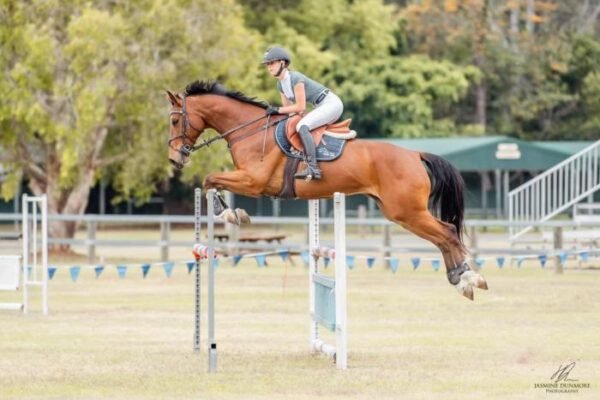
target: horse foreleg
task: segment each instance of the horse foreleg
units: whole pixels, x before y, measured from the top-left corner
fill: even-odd
[[[207,190],[214,189],[220,190],[224,189],[232,192],[238,194],[254,197],[258,196],[260,192],[257,193],[255,188],[255,181],[247,172],[240,170],[230,172],[214,173],[207,175],[202,186]],[[215,208],[214,213],[222,218],[226,221],[238,225],[241,223],[250,223],[250,218],[246,211],[239,208],[232,210],[220,194],[217,194],[217,203],[215,203]]]

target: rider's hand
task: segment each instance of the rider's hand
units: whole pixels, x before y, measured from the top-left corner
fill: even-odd
[[[269,105],[266,110],[266,115],[271,116],[269,115],[274,115],[279,114],[279,108],[274,106]]]

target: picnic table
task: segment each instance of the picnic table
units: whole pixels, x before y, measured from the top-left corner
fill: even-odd
[[[238,242],[256,243],[257,242],[264,241],[268,243],[275,242],[280,243],[286,239],[286,235],[280,234],[250,234],[246,235],[239,235]],[[229,233],[215,233],[214,236],[219,242],[225,242],[229,240]]]

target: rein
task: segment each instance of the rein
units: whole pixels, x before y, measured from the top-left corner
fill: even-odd
[[[265,118],[267,118],[267,123],[253,130],[231,140],[228,144],[228,149],[237,142],[264,130],[266,135],[268,128],[274,126],[281,121],[289,119],[291,115],[288,115],[283,118],[270,122],[270,115],[264,115],[244,123],[225,132],[209,139],[208,140],[202,139],[202,143],[195,145],[184,144],[178,151],[187,157],[192,153],[204,147],[207,147],[214,142],[220,140],[224,139],[230,135],[244,128]],[[191,142],[191,140],[187,135],[187,127],[192,125],[188,121],[185,103],[185,94],[182,99],[182,109],[179,111],[171,111],[171,114],[180,114],[183,120],[182,125],[182,133],[177,137],[169,139],[169,144],[174,140],[180,138],[184,138]]]

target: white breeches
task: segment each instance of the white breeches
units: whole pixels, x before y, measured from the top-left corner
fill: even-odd
[[[296,130],[298,131],[302,125],[308,126],[310,131],[321,126],[335,122],[339,119],[343,111],[343,104],[340,98],[331,91],[315,108],[301,119],[296,126]]]

